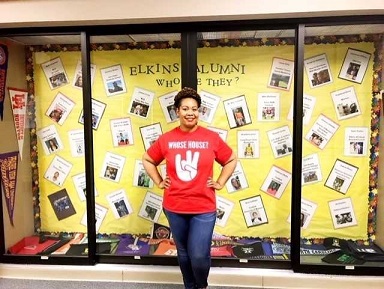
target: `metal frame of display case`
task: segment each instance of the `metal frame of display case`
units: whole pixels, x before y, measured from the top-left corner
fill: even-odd
[[[60,257],[44,258],[40,256],[17,256],[6,254],[4,224],[3,214],[0,214],[0,262],[6,263],[41,264],[65,264],[88,265],[97,263],[159,265],[177,265],[177,258],[170,257],[148,256],[137,258],[130,256],[97,255],[96,245],[94,183],[93,142],[91,116],[90,47],[90,37],[105,35],[160,33],[181,33],[182,48],[181,53],[181,72],[182,86],[190,86],[197,89],[197,32],[202,31],[272,30],[281,29],[295,29],[294,73],[294,116],[302,115],[303,96],[304,52],[304,31],[306,26],[342,25],[375,23],[384,24],[384,15],[372,16],[362,16],[301,18],[203,22],[119,25],[110,25],[58,27],[12,28],[0,29],[0,37],[28,35],[56,35],[81,34],[81,52],[83,85],[84,128],[86,149],[85,154],[86,186],[90,189],[87,195],[87,226],[89,241],[89,254],[85,257]],[[251,260],[247,262],[241,262],[235,258],[212,258],[212,265],[223,267],[241,267],[293,269],[295,272],[335,274],[374,275],[384,275],[384,267],[372,267],[356,266],[353,271],[344,266],[300,264],[300,218],[302,146],[302,117],[294,117],[293,131],[292,183],[291,210],[292,214],[291,227],[291,259],[284,261],[273,261]],[[0,204],[3,208],[2,198]]]

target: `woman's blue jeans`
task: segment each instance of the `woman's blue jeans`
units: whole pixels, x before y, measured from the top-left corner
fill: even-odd
[[[183,278],[185,289],[206,288],[208,285],[208,277],[211,265],[211,256],[210,254],[213,231],[216,219],[216,211],[214,212],[199,214],[181,214],[168,211],[164,209],[165,214],[168,220],[173,237],[176,245],[178,261]]]

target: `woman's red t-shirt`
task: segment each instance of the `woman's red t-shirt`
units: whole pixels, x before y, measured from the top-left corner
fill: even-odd
[[[212,212],[216,210],[216,206],[215,189],[207,187],[207,181],[209,177],[213,177],[213,166],[215,161],[222,165],[228,161],[232,153],[232,149],[223,141],[217,133],[203,127],[199,126],[194,132],[184,132],[178,127],[160,136],[156,142],[148,149],[147,154],[154,160],[157,165],[166,159],[166,171],[171,181],[170,188],[164,190],[163,207],[170,211],[178,213],[199,213]]]

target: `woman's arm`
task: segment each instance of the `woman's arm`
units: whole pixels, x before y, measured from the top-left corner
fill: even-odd
[[[142,161],[144,168],[149,176],[157,186],[161,189],[168,188],[169,186],[169,179],[167,176],[164,181],[157,168],[157,165],[155,165],[155,161],[145,152],[142,158]]]
[[[214,181],[210,178],[207,183],[208,187],[212,187],[217,190],[221,190],[224,186],[232,174],[236,167],[237,163],[237,157],[236,155],[233,151],[228,161],[224,164],[222,168],[219,176],[216,181]]]

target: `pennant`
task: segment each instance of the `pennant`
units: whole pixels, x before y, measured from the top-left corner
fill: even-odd
[[[13,88],[8,88],[10,100],[11,100],[11,104],[13,115],[14,122],[20,155],[22,161],[22,157],[24,138],[24,133],[26,122],[26,107],[28,92],[25,90]]]
[[[0,119],[3,120],[3,113],[4,105],[5,93],[6,79],[8,64],[8,48],[5,44],[0,44]]]
[[[17,178],[18,156],[18,152],[12,152],[8,153],[0,154],[0,168],[2,187],[10,220],[11,225],[13,226],[13,214],[15,205],[16,183]]]

